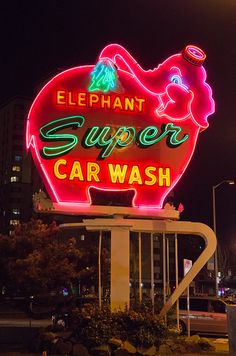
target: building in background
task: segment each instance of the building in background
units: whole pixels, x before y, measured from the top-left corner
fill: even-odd
[[[32,163],[31,156],[26,154],[24,134],[25,128],[26,116],[30,106],[31,100],[25,97],[17,96],[0,107],[0,140],[1,144],[0,151],[0,233],[7,233],[16,225],[21,221],[28,221],[32,214]]]

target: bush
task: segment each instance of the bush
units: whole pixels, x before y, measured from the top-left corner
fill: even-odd
[[[127,340],[135,346],[138,347],[148,347],[154,345],[158,347],[166,335],[166,328],[159,318],[148,311],[136,311],[132,310],[115,313],[111,313],[108,307],[104,307],[101,311],[97,306],[88,305],[80,311],[74,313],[71,327],[76,339],[90,349],[90,348],[108,343],[111,338],[119,339],[123,341]]]
[[[200,354],[206,352],[214,351],[214,346],[208,339],[199,337],[197,334],[190,337],[179,336],[175,329],[168,329],[158,317],[152,313],[151,308],[146,305],[138,305],[136,310],[132,309],[111,314],[109,306],[105,306],[100,310],[96,304],[87,304],[73,312],[71,316],[71,321],[68,328],[60,331],[53,327],[48,328],[47,332],[41,335],[41,349],[50,351],[58,347],[70,348],[74,347],[85,348],[86,352],[94,352],[103,354],[101,350],[111,350],[108,352],[118,352],[124,354],[128,352],[132,353],[147,354],[151,348],[154,353],[157,349],[161,353],[167,354],[171,353],[176,354],[194,353]]]

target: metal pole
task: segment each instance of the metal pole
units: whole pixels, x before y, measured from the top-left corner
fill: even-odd
[[[167,295],[168,297],[171,293],[170,292],[170,266],[169,245],[169,237],[167,237],[166,240],[166,247],[167,263]]]
[[[215,288],[217,298],[218,296],[218,249],[217,246],[215,251],[214,258],[215,276]],[[213,186],[212,189],[212,194],[213,212],[213,229],[216,236],[216,211],[215,196],[215,192],[216,186]]]
[[[176,290],[178,287],[178,240],[177,233],[175,233],[175,272],[176,286]],[[177,323],[177,328],[179,331],[179,299],[177,299],[176,306]]]
[[[101,310],[102,300],[102,294],[101,277],[101,252],[102,236],[102,230],[99,230],[99,238],[98,255],[98,291],[99,303],[99,307]]]
[[[187,336],[190,337],[190,297],[189,288],[189,284],[187,287],[187,317],[188,315],[187,327],[188,331],[187,329]]]
[[[151,251],[151,295],[152,307],[152,311],[154,315],[154,259],[153,242],[153,233],[150,234],[151,242],[151,247],[150,245]]]
[[[212,187],[212,194],[213,212],[213,229],[216,236],[216,209],[215,192],[216,188],[220,186],[224,183],[226,183],[230,185],[234,185],[236,181],[232,180],[224,180]],[[219,249],[217,246],[214,255],[214,259],[215,277],[216,296],[218,297],[219,288],[218,287],[218,249]]]
[[[139,253],[139,301],[141,304],[142,300],[142,255],[141,238],[141,232],[139,232],[138,237]]]
[[[163,301],[164,307],[166,304],[166,237],[164,232],[163,234]],[[167,317],[165,314],[165,324],[167,321]]]

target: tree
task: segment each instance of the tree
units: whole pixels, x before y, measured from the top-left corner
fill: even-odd
[[[107,59],[108,60],[103,60],[98,62],[94,68],[94,69],[91,74],[91,83],[89,87],[89,91],[100,91],[107,92],[110,90],[115,91],[117,87],[117,82],[118,78],[115,67],[112,63],[112,62]]]
[[[230,269],[230,255],[229,250],[227,244],[222,243],[222,241],[219,241],[218,244],[218,262],[219,270],[222,274],[221,277],[225,277],[227,276]]]
[[[0,291],[3,291],[8,283],[9,282],[8,271],[8,265],[10,257],[12,254],[12,248],[11,243],[9,237],[4,235],[0,235]]]
[[[11,236],[0,236],[0,265],[2,268],[0,275],[2,285],[6,286],[8,290],[16,290],[24,295],[35,294],[41,294],[58,290],[65,286],[70,292],[75,285],[80,281],[92,279],[94,281],[97,268],[97,251],[94,247],[86,250],[78,247],[75,238],[71,238],[64,241],[59,241],[58,237],[59,227],[54,223],[49,225],[43,224],[41,220],[31,220],[30,222],[20,224],[16,227]]]

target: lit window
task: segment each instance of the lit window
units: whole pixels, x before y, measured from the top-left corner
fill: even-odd
[[[80,235],[80,240],[83,241],[85,240],[85,235]]]
[[[11,176],[10,181],[13,182],[18,182],[19,181],[19,177],[15,176]]]
[[[14,157],[15,161],[19,161],[18,162],[22,160],[22,156],[18,155],[14,155],[16,156]]]
[[[21,167],[17,165],[13,165],[15,166],[12,166],[12,171],[20,172],[21,171]]]
[[[19,220],[17,219],[11,219],[10,221],[10,225],[13,225],[14,226],[19,224]]]
[[[18,208],[14,208],[13,207],[12,212],[14,215],[19,215],[20,214],[20,210]]]

